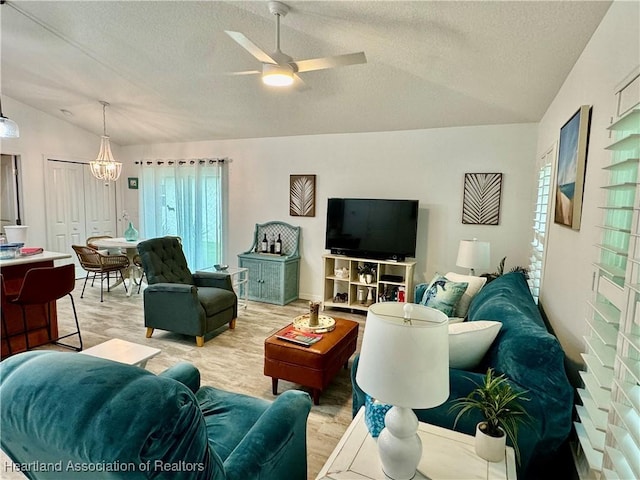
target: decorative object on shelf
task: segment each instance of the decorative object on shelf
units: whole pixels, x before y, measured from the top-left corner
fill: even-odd
[[[506,441],[507,436],[514,447],[517,462],[520,463],[520,454],[517,442],[517,434],[519,423],[530,421],[530,416],[520,402],[529,400],[526,396],[527,391],[515,391],[503,375],[496,376],[490,367],[486,373],[483,384],[479,385],[465,397],[457,399],[450,410],[460,409],[454,421],[454,428],[461,416],[467,412],[478,409],[486,420],[477,424],[476,433],[475,450],[480,457],[490,462],[498,462],[504,460]]]
[[[490,257],[490,242],[478,241],[477,237],[471,240],[461,240],[459,246],[456,265],[460,267],[469,269],[469,275],[475,275],[475,269],[485,269],[489,267]]]
[[[364,305],[366,301],[366,298],[365,289],[360,287],[357,290],[357,300],[360,304]]]
[[[583,194],[588,146],[591,111],[591,106],[583,104],[560,129],[560,133],[556,179],[556,192],[554,222],[576,230],[580,229]]]
[[[290,175],[290,216],[315,217],[315,193],[316,175]]]
[[[128,227],[124,232],[124,236],[125,240],[130,241],[136,241],[138,238],[138,232],[134,227],[132,222],[129,222]]]
[[[342,268],[337,268],[334,270],[334,274],[336,278],[347,279],[349,278],[349,274],[350,272],[348,268],[344,267]]]
[[[367,287],[367,295],[365,305],[369,306],[373,304],[374,302],[374,297],[373,293],[374,287]]]
[[[368,262],[364,262],[363,264],[358,266],[357,271],[358,269],[359,281],[362,283],[371,284],[373,281],[375,274],[376,276],[376,271],[375,264]]]
[[[298,330],[306,332],[319,333],[325,333],[334,330],[336,323],[334,318],[324,315],[318,315],[317,325],[313,327],[310,323],[310,314],[305,314],[295,318],[293,321],[293,326]]]
[[[104,101],[100,101],[103,107],[103,134],[101,138],[101,144],[99,154],[95,161],[90,162],[91,173],[97,178],[102,180],[113,181],[117,180],[120,176],[122,168],[122,163],[114,161],[110,146],[110,138],[106,132],[106,108],[110,104]]]
[[[465,173],[464,188],[462,219],[462,224],[491,225],[498,225],[499,221],[501,197],[502,177],[502,173]]]
[[[16,122],[3,115],[2,111],[1,96],[0,98],[0,138],[19,138],[19,128]]]
[[[136,177],[129,177],[128,180],[128,188],[131,189],[138,189],[138,178]]]
[[[346,303],[348,300],[348,293],[346,292],[337,292],[334,298],[334,302],[337,303]]]
[[[225,264],[215,264],[214,267],[216,271],[225,271],[227,270],[229,266]]]
[[[422,452],[421,441],[417,434],[418,420],[413,410],[432,408],[444,403],[449,395],[448,319],[443,313],[431,308],[405,303],[388,302],[372,304],[368,311],[356,378],[358,385],[369,395],[379,401],[393,406],[385,416],[385,427],[378,437],[377,443],[381,462],[386,476],[395,479],[410,479],[414,477]],[[424,352],[429,352],[429,362],[418,361],[424,357]]]

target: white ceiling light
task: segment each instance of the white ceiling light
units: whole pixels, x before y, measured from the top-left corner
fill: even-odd
[[[101,144],[99,153],[97,159],[90,163],[92,174],[97,178],[103,180],[114,181],[118,179],[121,173],[123,163],[114,161],[110,146],[110,138],[106,132],[106,108],[110,104],[104,101],[99,101],[103,106],[103,134],[101,138]]]
[[[17,124],[12,120],[4,116],[2,112],[1,99],[0,97],[0,138],[19,138],[19,129]]]
[[[263,69],[262,80],[265,85],[280,87],[292,85],[294,80],[293,69],[288,65],[282,65],[264,64]]]

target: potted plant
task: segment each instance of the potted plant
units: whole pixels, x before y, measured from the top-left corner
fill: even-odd
[[[530,417],[520,401],[528,401],[525,391],[515,391],[504,375],[496,376],[493,369],[489,368],[482,383],[465,397],[456,400],[451,410],[460,409],[454,421],[454,428],[461,416],[470,411],[476,409],[480,411],[485,420],[476,426],[475,445],[476,453],[482,458],[491,462],[503,461],[507,436],[511,442],[515,451],[516,461],[520,463],[520,454],[517,442],[517,433],[519,424],[530,421]]]
[[[372,283],[375,272],[375,266],[371,263],[365,262],[357,267],[360,282],[369,284]]]

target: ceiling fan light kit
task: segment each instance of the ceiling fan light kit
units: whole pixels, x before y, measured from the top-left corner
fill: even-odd
[[[366,63],[366,58],[363,52],[320,58],[303,60],[296,62],[288,55],[282,52],[280,48],[280,18],[285,16],[289,12],[289,8],[285,3],[271,0],[268,4],[270,13],[276,15],[276,51],[269,55],[240,32],[225,31],[232,39],[262,63],[262,72],[234,72],[239,75],[261,73],[263,83],[270,86],[282,87],[292,85],[295,79],[302,83],[299,73],[351,65]]]
[[[95,161],[90,162],[91,173],[97,178],[101,180],[113,181],[117,180],[120,176],[122,168],[122,163],[115,161],[110,148],[110,138],[106,132],[106,108],[110,104],[104,101],[100,101],[103,107],[103,134],[101,138],[101,143],[98,156]]]
[[[289,65],[281,65],[265,64],[263,67],[262,80],[265,85],[280,87],[292,85],[294,80],[294,73],[292,69]]]

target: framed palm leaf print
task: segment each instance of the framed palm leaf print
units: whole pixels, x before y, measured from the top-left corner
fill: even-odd
[[[498,225],[500,216],[501,193],[502,185],[502,173],[465,173],[464,188],[462,219],[462,224],[489,225]]]
[[[290,175],[290,216],[315,217],[315,193],[316,175]]]

